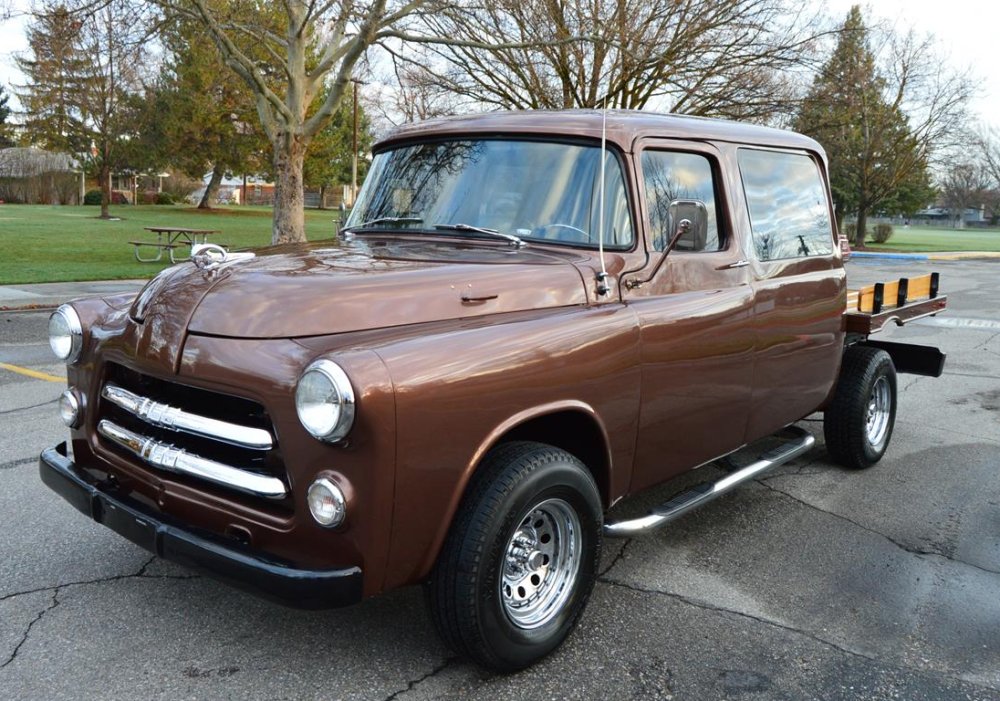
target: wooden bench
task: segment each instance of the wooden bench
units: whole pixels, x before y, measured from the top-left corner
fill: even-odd
[[[137,261],[142,262],[157,262],[161,260],[164,250],[172,251],[172,249],[180,247],[185,244],[173,243],[167,243],[144,241],[137,241],[134,240],[127,242],[134,246],[134,254]],[[149,247],[155,247],[157,250],[156,256],[151,258],[143,258],[140,254],[140,247],[144,246]]]

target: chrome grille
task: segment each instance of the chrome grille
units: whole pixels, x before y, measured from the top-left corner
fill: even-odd
[[[270,450],[273,446],[270,433],[262,429],[244,426],[199,415],[136,394],[112,384],[106,384],[102,391],[103,397],[137,417],[152,425],[218,440],[235,445],[253,449]]]
[[[236,491],[272,499],[283,499],[288,493],[284,467],[269,416],[262,406],[250,400],[188,386],[144,375],[119,365],[109,365],[102,391],[99,411],[98,432],[105,444],[118,451],[140,459],[148,467],[205,481]]]

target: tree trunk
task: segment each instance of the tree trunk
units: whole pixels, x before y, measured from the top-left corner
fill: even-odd
[[[272,244],[293,243],[306,241],[304,223],[303,165],[307,144],[299,137],[289,134],[279,134],[275,144],[273,160],[275,176],[275,193],[272,229]]]
[[[198,205],[197,209],[211,209],[212,202],[216,201],[223,176],[223,171],[220,165],[216,164],[213,168],[212,175],[201,200]]]
[[[865,241],[867,222],[867,212],[865,208],[859,208],[857,215],[854,248],[859,249],[865,248]]]
[[[318,209],[322,210],[326,210],[325,201],[326,191],[327,187],[324,185],[319,186],[319,200]]]
[[[109,207],[112,195],[111,193],[110,170],[108,159],[102,158],[98,176],[101,188],[101,207],[100,218],[105,219],[110,219],[110,214]]]

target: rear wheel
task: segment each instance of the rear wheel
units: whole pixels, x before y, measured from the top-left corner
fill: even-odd
[[[495,670],[508,671],[524,668],[555,649],[575,626],[595,582],[601,544],[602,509],[598,491],[591,475],[576,458],[562,450],[536,443],[505,443],[489,453],[473,478],[428,584],[430,605],[437,628],[451,649]]]
[[[889,445],[893,430],[897,403],[895,370],[890,356],[883,350],[865,346],[850,346],[845,353],[833,400],[824,415],[824,433],[828,452],[840,464],[857,469],[867,468],[880,460]]]

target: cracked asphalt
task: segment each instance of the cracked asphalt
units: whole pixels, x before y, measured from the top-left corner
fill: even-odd
[[[902,375],[896,428],[887,457],[873,469],[853,473],[830,464],[817,416],[800,423],[818,436],[809,454],[642,539],[607,542],[600,578],[579,628],[561,649],[528,671],[496,676],[454,658],[436,637],[418,588],[403,589],[340,611],[300,612],[264,602],[160,560],[82,516],[40,484],[36,454],[65,436],[54,405],[63,385],[0,370],[0,697],[7,699],[161,698],[400,699],[1000,699],[1000,320],[996,281],[1000,261],[934,262],[949,298],[949,313],[881,336],[938,346],[948,354],[945,377],[935,379]],[[0,312],[0,362],[58,376],[64,369],[47,355],[44,312]],[[855,260],[848,265],[852,285],[921,272],[929,263],[905,264]],[[641,495],[617,510],[638,513],[666,499],[682,485],[676,483]],[[692,484],[718,472],[710,465],[684,479]]]

